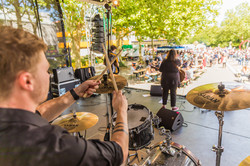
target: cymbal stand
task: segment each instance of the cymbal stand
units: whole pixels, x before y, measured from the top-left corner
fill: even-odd
[[[104,138],[105,141],[110,141],[111,137],[110,139],[110,130],[111,126],[110,117],[109,111],[108,98],[108,96],[110,95],[106,94],[106,125],[107,123],[106,132]],[[103,80],[104,86],[108,86],[107,83],[107,81],[108,75],[106,74],[103,75]],[[112,108],[112,105],[111,106]]]
[[[224,122],[223,118],[224,116],[224,111],[216,111],[215,114],[217,117],[219,121],[219,129],[218,140],[218,144],[216,148],[215,144],[212,148],[213,151],[216,152],[216,166],[220,166],[221,157],[222,153],[224,150],[225,149],[221,146],[222,140],[222,130]]]
[[[217,117],[219,121],[219,129],[218,140],[218,144],[216,148],[215,144],[212,148],[213,151],[216,152],[216,166],[220,166],[221,157],[222,153],[224,150],[225,149],[221,146],[222,140],[222,131],[224,123],[223,116],[224,118],[224,111],[216,111],[215,114]],[[221,98],[225,97],[225,94],[227,94],[227,91],[225,89],[225,85],[221,82],[218,86],[219,91],[217,92],[218,94]]]

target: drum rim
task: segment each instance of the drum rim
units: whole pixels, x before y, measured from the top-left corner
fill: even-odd
[[[175,142],[171,142],[171,146],[173,146],[173,147],[183,151],[183,153],[184,153],[198,166],[200,166],[200,160],[189,150],[184,146],[179,144]]]

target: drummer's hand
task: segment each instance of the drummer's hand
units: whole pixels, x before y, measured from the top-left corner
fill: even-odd
[[[113,97],[112,104],[113,108],[117,111],[127,111],[128,107],[128,103],[126,98],[123,94],[122,96],[122,91],[120,90],[117,92],[114,91],[113,93]]]
[[[100,88],[99,87],[100,82],[101,83],[100,81],[90,80],[88,80],[84,82],[74,89],[76,93],[79,97],[83,97],[86,92],[87,96],[85,97],[87,97],[91,96],[95,91],[96,93],[96,89]]]

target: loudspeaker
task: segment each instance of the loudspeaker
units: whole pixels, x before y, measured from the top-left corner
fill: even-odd
[[[66,68],[53,69],[53,71],[54,79],[55,83],[60,83],[76,79],[74,77],[74,71],[72,67],[64,67]]]
[[[85,70],[82,68],[78,68],[80,69],[76,69],[75,72],[75,77],[79,79],[80,79],[81,83],[82,82],[86,81]]]
[[[153,96],[162,96],[162,87],[159,85],[151,85],[150,91],[150,95]]]
[[[74,79],[76,80],[67,81],[62,83],[58,83],[52,82],[51,84],[53,96],[58,97],[56,96],[61,96],[67,92],[68,91],[74,88],[75,88],[80,85],[80,80],[78,79]]]
[[[94,77],[96,72],[94,67],[92,65],[90,68],[92,78],[93,77],[93,75]]]
[[[92,30],[92,40],[91,49],[93,52],[102,53],[103,53],[103,49],[102,45],[104,44],[105,46],[105,34],[103,18],[101,18],[99,14],[97,14],[92,21],[93,25]]]
[[[92,67],[84,68],[76,69],[75,72],[75,77],[79,79],[80,79],[81,82],[83,82],[94,76],[95,76],[95,68],[91,66]]]
[[[181,128],[184,120],[183,117],[180,112],[176,111],[168,110],[170,109],[161,108],[157,113],[157,115],[160,119],[161,117],[161,121],[158,127],[163,126],[167,129],[172,130],[170,131],[174,131],[180,128],[180,126]]]

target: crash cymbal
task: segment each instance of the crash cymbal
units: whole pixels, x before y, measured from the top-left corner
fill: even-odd
[[[250,107],[250,86],[245,84],[232,82],[234,83],[222,83],[225,87],[225,89],[221,90],[219,90],[218,85],[221,83],[215,83],[203,85],[195,88],[188,92],[187,96],[186,97],[187,99],[191,104],[196,106],[200,108],[208,109],[218,111],[227,111],[238,110],[248,108]]]
[[[96,93],[104,94],[107,93],[111,93],[115,90],[110,76],[107,76],[107,78],[106,82],[102,76],[101,81],[101,85],[100,83],[98,90],[97,88]],[[118,75],[114,75],[115,80],[117,85],[117,88],[120,90],[124,88],[127,84],[127,79],[122,76]],[[99,76],[98,74],[97,76],[91,77],[90,80],[96,80]]]
[[[98,121],[98,116],[95,115],[95,114],[87,112],[76,112],[74,117],[73,113],[72,113],[65,115],[62,116],[53,121],[52,125],[57,125],[62,127],[70,132],[79,132],[87,129],[94,126]]]

